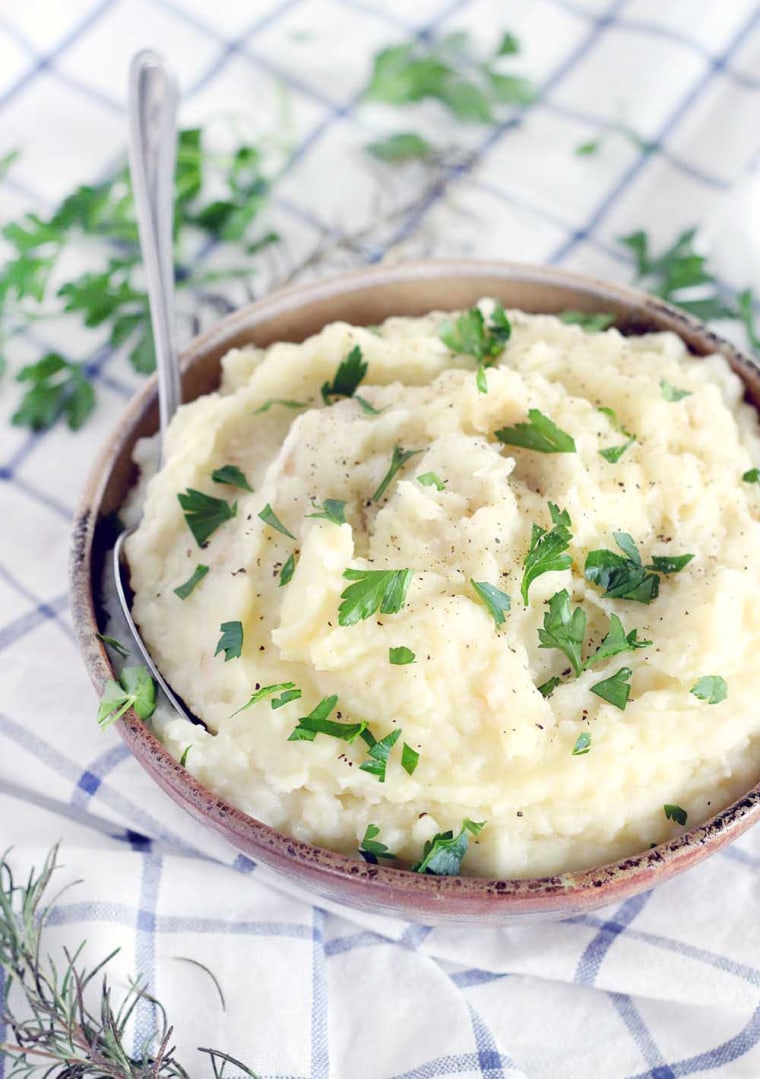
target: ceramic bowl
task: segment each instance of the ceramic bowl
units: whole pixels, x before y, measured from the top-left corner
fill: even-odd
[[[297,841],[246,815],[204,787],[173,759],[147,726],[131,711],[115,727],[139,763],[177,804],[249,857],[288,878],[288,883],[314,895],[380,913],[431,924],[450,922],[490,925],[526,918],[569,916],[625,899],[687,869],[740,835],[760,817],[760,785],[700,826],[650,850],[598,868],[537,879],[497,880],[466,877],[436,877],[365,862]],[[276,293],[227,317],[211,331],[193,341],[182,356],[184,401],[217,388],[221,357],[232,347],[253,343],[262,347],[279,340],[299,342],[333,320],[373,325],[392,315],[420,316],[434,309],[463,309],[484,295],[529,312],[558,312],[566,309],[615,313],[617,327],[627,335],[660,329],[677,332],[697,357],[719,350],[744,382],[748,399],[760,408],[760,372],[752,361],[698,322],[661,301],[635,291],[548,268],[498,262],[434,261],[361,270],[341,277]],[[152,378],[130,404],[92,471],[76,520],[71,568],[71,581],[74,621],[86,665],[98,692],[113,672],[103,645],[97,637],[109,600],[101,584],[114,539],[114,516],[136,476],[131,456],[135,440],[157,430],[156,384]]]

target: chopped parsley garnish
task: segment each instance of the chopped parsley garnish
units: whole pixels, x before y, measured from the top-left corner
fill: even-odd
[[[437,490],[440,491],[444,490],[445,482],[434,472],[430,471],[417,476],[417,481],[422,485],[428,487],[433,487]]]
[[[572,538],[570,530],[571,521],[567,511],[560,511],[555,504],[549,503],[550,514],[554,526],[551,530],[547,530],[533,523],[529,550],[525,559],[521,593],[524,605],[528,606],[528,596],[531,583],[538,577],[548,572],[562,571],[571,567],[573,558],[566,552]]]
[[[373,864],[377,864],[379,858],[393,859],[397,856],[390,852],[387,846],[376,838],[380,835],[380,829],[377,825],[370,823],[367,826],[364,836],[359,847],[359,852],[366,862]]]
[[[376,613],[389,614],[398,612],[404,605],[408,588],[413,576],[413,570],[408,569],[385,571],[378,570],[348,569],[343,572],[344,578],[355,582],[347,587],[341,595],[342,602],[339,608],[339,625],[344,626],[351,625]]]
[[[601,407],[597,410],[608,417],[610,423],[616,431],[626,436],[626,441],[619,445],[609,447],[599,450],[599,454],[610,463],[617,463],[625,452],[636,440],[636,435],[631,433],[625,429],[618,419],[614,410],[608,407]]]
[[[685,554],[678,556],[652,556],[652,562],[647,568],[663,575],[667,575],[679,572],[695,558],[694,554]]]
[[[193,747],[192,744],[189,744],[184,747],[183,751],[179,760],[179,765],[182,767],[186,767],[187,758],[190,751]]]
[[[156,685],[147,668],[143,666],[132,666],[123,668],[118,681],[110,679],[106,682],[97,715],[97,721],[101,728],[105,729],[122,717],[131,707],[142,720],[147,720],[153,714],[156,704]]]
[[[244,633],[241,621],[223,622],[220,626],[221,635],[214,656],[224,652],[225,662],[240,657],[242,650]]]
[[[631,692],[630,680],[632,673],[630,668],[622,667],[615,674],[591,686],[591,692],[623,711],[627,704]]]
[[[294,400],[282,399],[276,399],[270,398],[254,411],[253,415],[264,413],[270,410],[273,406],[277,405],[294,410],[307,407],[307,403]]]
[[[257,515],[264,523],[278,531],[282,534],[294,540],[297,538],[289,531],[279,519],[268,502],[261,512]]]
[[[368,753],[369,759],[360,765],[360,769],[376,777],[380,783],[385,783],[387,765],[391,750],[401,735],[401,728],[397,729],[369,746]]]
[[[279,577],[279,586],[282,587],[288,584],[292,578],[294,572],[296,560],[295,556],[292,552],[282,566]]]
[[[184,583],[173,590],[180,600],[185,600],[190,595],[197,585],[205,576],[209,571],[209,567],[202,564],[198,564],[190,577]]]
[[[528,421],[495,431],[495,437],[503,443],[545,453],[559,453],[576,452],[576,446],[572,437],[557,427],[553,421],[539,410],[534,408],[528,410]]]
[[[504,350],[511,335],[511,324],[501,304],[496,304],[488,322],[478,307],[471,309],[462,314],[455,322],[445,321],[439,327],[439,337],[453,352],[472,356],[478,361],[477,378],[477,386],[480,393],[487,393],[485,368],[492,365],[496,359]]]
[[[660,379],[660,385],[663,398],[669,402],[677,402],[691,395],[692,391],[685,390],[674,386],[664,379]]]
[[[179,493],[177,497],[184,514],[185,520],[198,545],[202,548],[210,537],[222,524],[236,516],[237,510],[237,501],[232,504],[194,489],[189,488],[183,493]]]
[[[273,698],[270,702],[272,710],[278,708],[291,701],[301,697],[301,690],[296,688],[295,683],[291,682],[286,682],[262,687],[252,694],[247,702],[232,714],[234,716],[246,710],[262,700],[269,698]],[[281,697],[274,697],[276,693],[281,693]]]
[[[346,501],[334,499],[325,499],[322,505],[313,501],[312,504],[316,512],[306,514],[306,518],[315,518],[322,519],[340,525],[346,523],[345,514]]]
[[[564,324],[578,325],[587,332],[594,333],[604,331],[614,324],[616,318],[615,314],[602,312],[590,313],[574,310],[567,310],[559,313],[558,317]]]
[[[511,609],[511,600],[509,596],[495,586],[485,582],[477,582],[471,578],[470,582],[494,621],[496,630],[505,622],[505,615]]]
[[[423,160],[433,156],[434,148],[428,140],[412,132],[400,132],[366,145],[365,150],[372,156],[387,163],[396,164],[413,160]]]
[[[306,716],[299,718],[297,726],[290,734],[288,741],[313,741],[318,734],[324,734],[351,743],[368,728],[365,721],[354,723],[345,723],[329,720],[329,716],[336,706],[338,699],[337,695],[332,695],[322,699],[316,707]]]
[[[407,665],[415,662],[416,656],[412,650],[405,646],[389,647],[389,660],[392,665]]]
[[[706,701],[711,705],[719,703],[726,699],[728,692],[727,684],[725,680],[722,676],[711,675],[700,677],[697,681],[694,686],[690,689],[690,693],[699,699]]]
[[[577,738],[572,751],[572,755],[577,756],[586,754],[590,751],[591,745],[591,734],[585,731],[580,733]]]
[[[111,636],[105,634],[97,633],[96,637],[112,649],[119,655],[124,658],[130,654],[130,650],[121,642],[117,639]]]
[[[213,471],[211,475],[212,480],[217,483],[231,485],[247,491],[252,492],[253,490],[241,469],[237,466],[228,464]]]
[[[379,415],[388,410],[392,406],[388,405],[379,409],[374,407],[366,398],[355,393],[352,398],[357,402],[364,413],[368,415]]]
[[[406,771],[408,775],[412,775],[416,769],[419,761],[420,753],[404,742],[402,748],[401,766]]]
[[[561,676],[553,676],[536,688],[542,696],[548,699],[554,691],[562,682]]]
[[[665,575],[679,572],[694,558],[693,554],[673,556],[653,556],[651,564],[644,567],[636,544],[630,534],[623,532],[613,532],[613,536],[623,555],[607,550],[596,550],[589,553],[584,569],[586,579],[600,587],[605,597],[627,599],[647,604],[651,603],[659,594],[659,574]]]
[[[368,371],[368,363],[364,361],[361,348],[357,345],[350,350],[347,356],[339,365],[333,378],[332,382],[325,382],[321,388],[322,399],[326,405],[333,404],[332,397],[352,397]]]
[[[760,483],[760,469],[756,468],[752,468],[744,473],[741,478],[743,482],[750,483]]]
[[[612,614],[610,618],[609,629],[598,648],[584,663],[585,670],[597,663],[621,653],[647,647],[652,644],[652,640],[638,640],[638,629],[633,629],[627,635],[620,619],[616,614]]]
[[[415,456],[423,452],[422,450],[405,451],[399,445],[393,447],[391,463],[388,471],[378,487],[372,496],[372,500],[376,502],[380,500],[385,492],[388,486],[396,474],[403,466],[407,462]]]
[[[562,590],[551,597],[548,603],[549,610],[544,615],[543,628],[538,630],[538,634],[541,648],[557,648],[568,658],[577,677],[583,669],[582,652],[585,637],[587,617],[582,608],[576,607],[571,613],[570,598],[568,590]]]
[[[477,836],[483,828],[486,822],[474,822],[465,817],[458,835],[455,836],[452,830],[439,833],[425,843],[421,860],[412,867],[413,872],[433,874],[443,876],[455,876],[459,874],[462,862],[468,848],[469,835]]]
[[[666,818],[682,826],[686,824],[688,815],[686,811],[678,805],[670,804],[665,804],[663,808]]]

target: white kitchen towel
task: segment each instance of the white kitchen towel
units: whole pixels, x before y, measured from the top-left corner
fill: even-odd
[[[57,319],[14,330],[3,346],[9,365],[0,396],[2,523],[0,530],[0,844],[22,877],[61,839],[59,883],[82,880],[55,905],[47,942],[51,952],[86,941],[90,963],[119,945],[112,976],[117,991],[138,973],[167,1010],[182,1061],[192,1077],[213,1074],[197,1046],[222,1048],[262,1076],[325,1079],[424,1079],[435,1076],[543,1079],[671,1079],[684,1075],[760,1077],[760,831],[675,880],[605,911],[558,922],[482,930],[422,927],[305,902],[190,820],[154,787],[112,732],[102,733],[95,722],[96,699],[78,655],[68,611],[66,569],[72,511],[96,453],[138,380],[121,352],[104,350],[97,333]],[[0,155],[17,148],[22,153],[0,182],[0,212],[6,221],[30,210],[45,213],[76,184],[110,176],[123,154],[126,71],[131,54],[149,44],[164,51],[182,83],[182,123],[201,123],[232,114],[266,148],[274,181],[266,221],[284,240],[251,283],[257,296],[280,281],[383,258],[459,254],[553,263],[623,282],[632,279],[632,264],[618,237],[643,228],[658,250],[690,225],[699,227],[722,280],[733,288],[760,285],[760,191],[754,178],[760,137],[760,10],[754,0],[416,0],[96,0],[28,0],[23,4],[0,3]],[[537,100],[483,125],[458,125],[433,101],[401,110],[362,101],[374,54],[385,45],[467,30],[475,55],[485,55],[509,29],[523,46],[510,69],[534,82]],[[76,435],[61,425],[37,436],[9,423],[21,395],[11,373],[51,349],[87,364],[99,397],[94,419]],[[390,132],[412,129],[447,149],[434,164],[390,170],[367,157],[363,144]],[[136,1011],[134,1038],[150,1036],[157,1015],[145,1000]],[[579,145],[599,141],[596,153],[577,154]],[[0,1079],[13,1071],[7,1054],[0,1061]]]

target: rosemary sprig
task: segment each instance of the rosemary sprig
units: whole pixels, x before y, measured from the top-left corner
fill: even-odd
[[[25,881],[16,881],[6,854],[0,857],[0,967],[6,976],[0,998],[0,1021],[8,1030],[8,1040],[0,1046],[0,1050],[11,1062],[10,1078],[38,1076],[63,1079],[190,1079],[190,1073],[176,1057],[172,1039],[173,1029],[162,1006],[138,980],[131,984],[120,1002],[115,1000],[105,970],[118,948],[88,970],[81,962],[84,942],[73,953],[64,948],[62,959],[55,960],[43,947],[44,929],[59,894],[48,900],[50,884],[58,863],[58,845],[50,851],[40,871],[32,870]],[[144,999],[154,1004],[157,1021],[156,1034],[133,1054],[126,1047],[127,1027],[138,1003]],[[219,1050],[202,1048],[211,1060],[214,1079],[222,1079],[226,1063],[235,1066],[254,1079],[256,1074],[240,1061]],[[93,1008],[84,998],[91,999],[100,979],[99,1003]]]

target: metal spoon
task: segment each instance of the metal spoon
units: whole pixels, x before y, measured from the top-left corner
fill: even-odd
[[[181,402],[181,384],[174,333],[173,198],[177,140],[176,125],[177,87],[161,56],[146,49],[133,57],[129,74],[128,114],[129,124],[128,154],[142,259],[145,269],[157,368],[160,426],[160,466],[167,427]],[[134,529],[119,534],[113,552],[113,572],[120,605],[134,640],[148,668],[174,708],[190,722],[198,722],[160,673],[133,620],[122,574],[122,554],[124,542]]]

